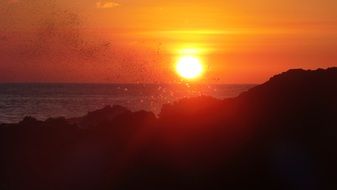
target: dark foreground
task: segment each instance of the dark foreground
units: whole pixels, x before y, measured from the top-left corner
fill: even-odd
[[[120,189],[152,189],[156,190],[199,189],[209,190],[220,189],[337,189],[337,68],[324,70],[309,71],[299,70],[292,70],[274,77],[267,82],[231,99],[219,100],[208,97],[202,97],[182,100],[171,105],[164,105],[158,119],[150,112],[132,112],[120,106],[108,107],[92,112],[81,118],[52,118],[45,121],[39,121],[28,117],[18,124],[3,124],[0,128],[0,188],[4,190],[11,189],[81,190]]]

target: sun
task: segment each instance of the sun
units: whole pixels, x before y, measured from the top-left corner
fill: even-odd
[[[200,58],[197,57],[192,55],[187,55],[189,56],[181,56],[177,61],[176,66],[176,70],[177,74],[181,76],[182,78],[190,80],[195,79],[199,77],[203,74],[204,70],[203,65],[200,59]]]

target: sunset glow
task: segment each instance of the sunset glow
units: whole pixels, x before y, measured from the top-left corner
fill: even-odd
[[[107,189],[262,189],[337,189],[337,119],[337,0],[137,0],[0,0],[0,190],[45,189],[84,189],[88,190]]]
[[[207,77],[202,77],[202,82],[211,84],[218,83],[261,83],[274,74],[292,68],[301,68],[310,69],[331,67],[336,65],[337,57],[336,51],[337,45],[337,1],[330,0],[314,1],[295,0],[275,1],[260,0],[226,1],[214,0],[210,1],[192,0],[181,1],[177,0],[166,1],[162,0],[131,0],[127,1],[117,0],[84,0],[80,3],[66,0],[5,0],[0,2],[0,39],[0,72],[0,82],[52,82],[117,83],[171,83],[177,80],[175,66],[181,57],[190,55],[202,58],[202,64],[207,64]]]

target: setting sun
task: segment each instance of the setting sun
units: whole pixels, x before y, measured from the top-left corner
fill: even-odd
[[[200,59],[198,57],[194,56],[183,56],[179,58],[176,65],[176,72],[182,77],[186,79],[194,79],[200,77],[204,71],[204,69]]]
[[[310,189],[314,190],[337,189],[337,83],[337,0],[118,0],[0,0],[0,190],[59,189],[83,189],[87,190],[106,189],[249,189]]]

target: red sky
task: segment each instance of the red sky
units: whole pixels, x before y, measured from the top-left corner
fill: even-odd
[[[160,82],[177,82],[179,78],[174,71],[174,60],[188,50],[195,52],[208,68],[200,82],[213,83],[261,83],[273,75],[291,68],[312,68],[337,66],[337,0],[285,0],[281,1],[259,0],[212,0],[208,1],[198,0],[169,0],[122,0],[110,1],[86,0],[80,1],[58,0],[0,0],[0,82]]]

